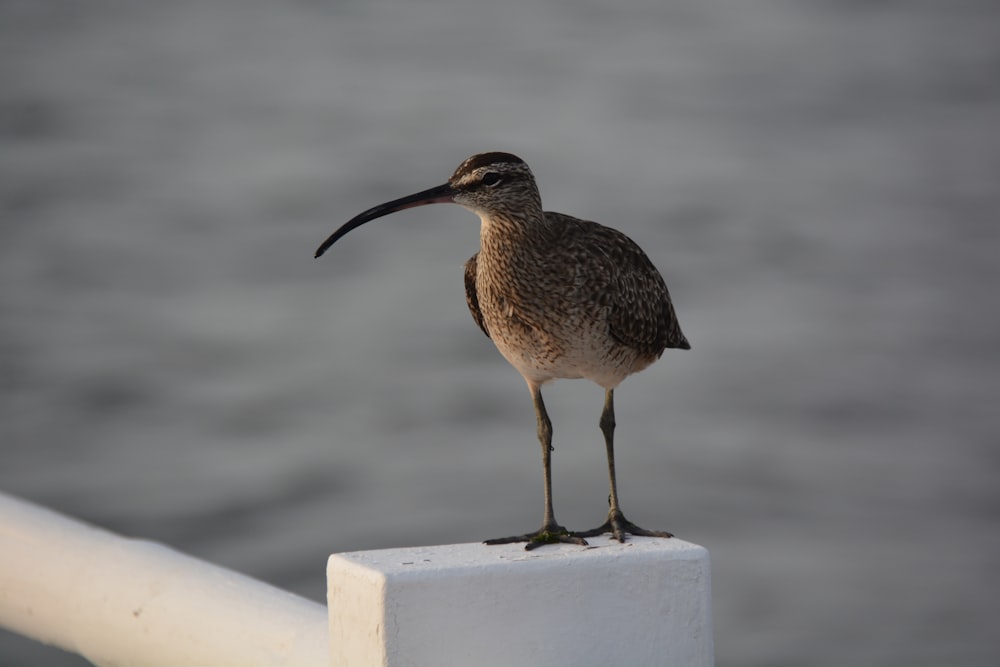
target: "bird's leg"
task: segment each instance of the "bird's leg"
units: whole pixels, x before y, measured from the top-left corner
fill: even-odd
[[[551,475],[552,427],[538,385],[528,382],[532,394],[537,420],[537,431],[542,450],[544,474],[544,507],[543,526],[537,531],[522,535],[486,540],[485,543],[489,545],[504,544],[516,542],[526,542],[526,549],[531,550],[543,544],[559,542],[587,545],[586,540],[571,533],[555,521],[553,508]]]
[[[600,427],[605,439],[607,453],[610,489],[609,501],[610,509],[607,519],[604,524],[595,529],[572,533],[579,537],[590,537],[610,532],[613,538],[624,543],[626,534],[644,536],[669,538],[674,536],[670,533],[663,531],[652,531],[641,528],[626,519],[620,510],[617,489],[613,439],[614,430],[616,425],[614,413],[613,389],[607,389],[604,406],[600,420]]]

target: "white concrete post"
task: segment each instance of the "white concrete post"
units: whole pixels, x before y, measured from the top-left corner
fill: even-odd
[[[602,537],[590,539],[592,548],[555,544],[526,553],[522,545],[486,546],[480,543],[334,554],[327,564],[332,666],[377,665],[389,667],[547,666],[705,667],[714,664],[708,552],[704,548],[677,539],[635,538],[622,545]]]

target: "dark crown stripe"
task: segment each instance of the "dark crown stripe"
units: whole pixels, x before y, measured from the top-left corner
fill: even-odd
[[[489,152],[472,156],[463,163],[456,171],[456,176],[474,171],[482,167],[494,164],[526,164],[523,160],[517,156],[509,153],[501,152]]]

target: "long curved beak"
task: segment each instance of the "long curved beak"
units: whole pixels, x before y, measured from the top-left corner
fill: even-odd
[[[357,215],[334,232],[319,246],[315,253],[314,258],[322,256],[335,242],[352,230],[368,222],[395,212],[406,209],[430,204],[454,202],[455,190],[449,183],[442,185],[375,206]]]

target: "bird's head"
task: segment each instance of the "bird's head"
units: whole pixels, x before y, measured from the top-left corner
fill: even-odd
[[[541,199],[529,166],[520,158],[510,153],[490,152],[475,155],[465,160],[445,184],[376,206],[359,214],[346,223],[325,240],[315,253],[315,257],[321,256],[338,240],[352,230],[370,221],[404,209],[438,203],[457,203],[474,212],[484,219],[492,217],[519,218],[541,214]]]

